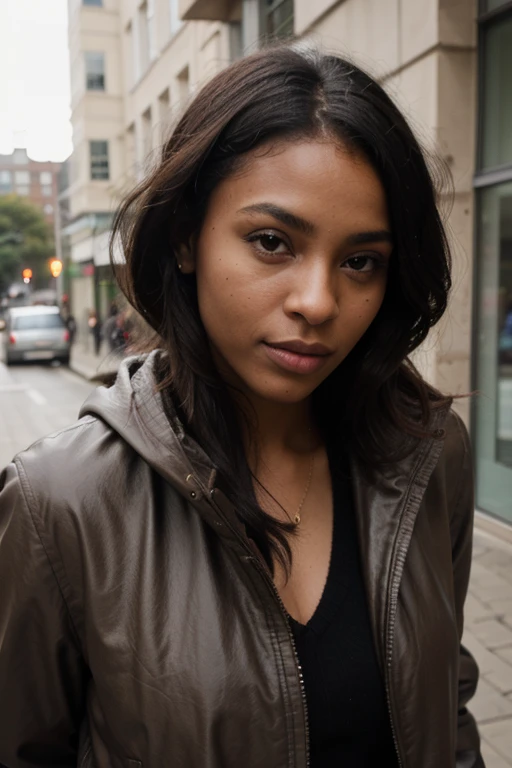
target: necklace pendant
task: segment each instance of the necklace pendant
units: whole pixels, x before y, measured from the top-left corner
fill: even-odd
[[[301,521],[301,517],[299,513],[297,513],[294,518],[294,523],[295,525],[299,525]]]

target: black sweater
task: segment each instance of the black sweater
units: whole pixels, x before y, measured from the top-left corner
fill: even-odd
[[[353,502],[351,496],[350,480],[340,467],[348,467],[348,462],[333,461],[331,456],[334,520],[332,551],[327,581],[320,602],[306,626],[290,619],[303,672],[309,719],[311,768],[384,768],[395,768],[398,764],[391,730],[383,678],[377,662],[361,572]]]

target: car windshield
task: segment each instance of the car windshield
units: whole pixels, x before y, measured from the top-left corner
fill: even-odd
[[[41,330],[61,328],[64,326],[62,318],[57,314],[30,314],[13,318],[13,330]]]

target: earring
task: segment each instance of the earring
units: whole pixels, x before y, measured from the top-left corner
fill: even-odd
[[[180,263],[177,264],[179,270],[181,271],[182,269],[182,264]]]

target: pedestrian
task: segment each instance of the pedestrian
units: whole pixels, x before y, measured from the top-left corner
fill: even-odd
[[[110,307],[109,314],[103,325],[102,334],[106,341],[111,352],[119,350],[118,333],[118,322],[120,315],[116,302],[112,302]]]
[[[97,357],[100,351],[102,335],[102,329],[101,322],[97,313],[95,309],[89,310],[88,325],[91,334],[92,334],[94,346],[94,353]]]
[[[469,435],[448,397],[427,384],[408,358],[445,312],[450,284],[449,250],[425,158],[404,117],[376,81],[344,59],[310,50],[301,43],[275,47],[241,59],[214,77],[196,96],[163,149],[161,163],[120,208],[113,236],[122,238],[126,263],[115,269],[128,300],[160,336],[157,349],[122,363],[115,386],[98,389],[84,406],[80,422],[21,453],[0,478],[0,762],[13,768],[48,765],[145,766],[152,768],[314,768],[327,767],[482,768],[478,732],[467,706],[477,683],[477,664],[460,644],[471,557],[473,502]]]
[[[75,339],[77,326],[76,321],[74,317],[71,313],[68,313],[65,322],[69,335],[69,342],[71,347],[73,344]]]

